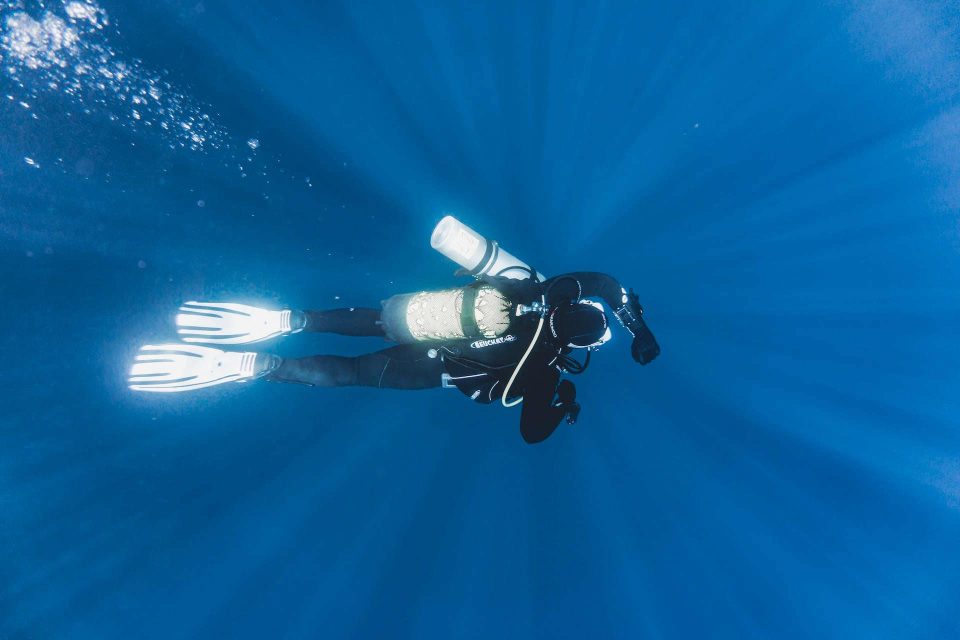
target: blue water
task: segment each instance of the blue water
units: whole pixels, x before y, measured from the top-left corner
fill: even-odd
[[[960,638],[960,430],[958,322],[960,318],[960,16],[955,3],[942,1],[591,3],[199,2],[99,0],[97,18],[59,2],[0,1],[0,29],[8,41],[0,66],[0,353],[0,638]],[[518,435],[518,410],[476,405],[454,391],[321,390],[262,382],[159,397],[127,391],[125,373],[140,344],[173,339],[172,316],[182,300],[215,299],[314,308],[373,304],[394,293],[453,285],[453,265],[428,247],[429,230],[451,212],[549,274],[575,270],[607,271],[638,291],[664,354],[647,368],[632,363],[623,333],[601,351],[578,384],[582,420],[531,448]],[[300,335],[268,346],[281,355],[356,354],[383,347],[379,340]],[[80,34],[79,44],[52,37],[60,23],[42,21],[46,11]]]

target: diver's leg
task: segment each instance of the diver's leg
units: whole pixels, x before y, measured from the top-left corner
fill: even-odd
[[[365,336],[386,337],[380,322],[381,313],[380,309],[352,307],[348,308],[329,310],[307,310],[302,312],[305,320],[304,331],[333,333],[351,336]]]
[[[272,381],[297,383],[312,386],[331,387],[356,385],[357,375],[356,358],[324,355],[319,355],[301,358],[284,358],[279,366],[265,378]]]
[[[176,317],[176,321],[181,339],[190,343],[206,343],[232,345],[253,343],[304,331],[338,333],[344,335],[386,337],[380,322],[381,310],[355,307],[325,311],[271,310],[233,302],[185,302]]]
[[[412,390],[440,387],[443,368],[440,358],[432,358],[428,355],[429,347],[421,345],[401,345],[357,357],[349,357],[322,355],[299,358],[285,359],[266,379],[283,382],[291,382],[323,387],[360,386]]]

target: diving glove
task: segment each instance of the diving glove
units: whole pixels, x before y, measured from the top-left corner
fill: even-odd
[[[180,308],[180,312],[176,317],[176,322],[181,339],[190,343],[235,344],[247,344],[263,341],[282,335],[287,335],[301,331],[307,322],[303,312],[290,310],[275,311],[238,303],[218,302],[186,302]]]
[[[622,289],[622,305],[614,311],[621,324],[634,336],[631,346],[631,354],[634,360],[642,365],[648,364],[660,354],[660,348],[655,338],[643,319],[643,309],[635,292],[631,288],[628,292]]]
[[[229,352],[209,347],[173,343],[158,345],[143,345],[130,371],[128,382],[131,390],[151,392],[183,392],[231,382],[243,382],[264,376],[276,369],[282,361],[279,357],[268,354],[260,354],[252,352]]]

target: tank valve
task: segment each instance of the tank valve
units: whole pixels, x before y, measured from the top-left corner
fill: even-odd
[[[548,306],[538,301],[534,301],[529,305],[517,304],[516,315],[518,317],[524,315],[535,314],[541,317],[545,316],[549,310]]]

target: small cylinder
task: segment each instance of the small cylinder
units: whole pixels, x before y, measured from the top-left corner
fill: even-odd
[[[527,264],[500,247],[496,242],[487,239],[452,216],[447,215],[437,224],[431,236],[431,246],[478,278],[483,275],[500,276],[515,279],[525,279],[530,277],[530,268]],[[542,281],[544,277],[537,272],[538,279]]]
[[[466,269],[471,270],[479,268],[486,252],[487,240],[468,226],[448,215],[443,218],[436,226],[431,236],[431,246],[450,259]]]

